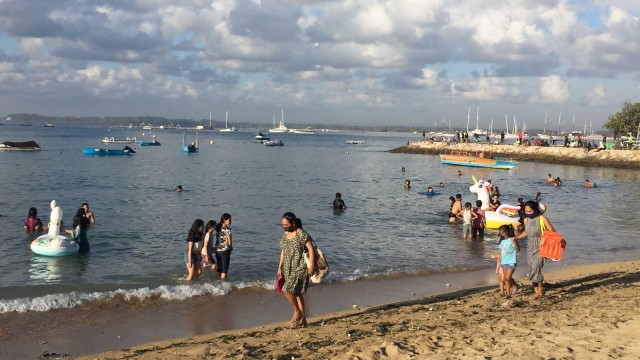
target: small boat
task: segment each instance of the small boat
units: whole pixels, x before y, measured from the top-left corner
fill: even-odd
[[[316,134],[315,130],[310,127],[307,127],[303,129],[292,129],[289,131],[290,133],[299,134]]]
[[[196,131],[196,137],[195,142],[192,143],[188,145],[186,143],[186,133],[183,133],[183,144],[182,149],[183,147],[183,152],[188,153],[194,153],[198,152],[199,145],[198,138],[198,134]]]
[[[152,126],[150,123],[149,125],[145,125],[141,128],[144,130],[152,130]]]
[[[348,144],[362,144],[366,141],[362,140],[349,140],[344,143]]]
[[[121,144],[134,143],[137,141],[136,137],[131,138],[127,137],[126,139],[116,139],[113,137],[106,137],[100,141],[102,143]]]
[[[453,165],[473,167],[477,167],[499,169],[509,170],[517,166],[519,162],[505,160],[498,158],[492,158],[489,154],[489,156],[483,151],[474,152],[470,151],[452,151],[448,154],[440,154],[441,164],[446,165]]]
[[[55,125],[51,123],[46,123],[42,126],[44,127],[51,128],[51,127],[55,127]]]
[[[107,149],[87,147],[83,148],[82,149],[83,154],[90,155],[120,155],[118,156],[126,155],[130,155],[136,152],[126,145],[124,149]]]
[[[141,146],[161,146],[161,143],[159,142],[154,138],[152,141],[138,141],[138,144]]]
[[[275,139],[277,140],[268,141],[264,142],[264,145],[267,146],[271,147],[282,146],[284,145],[282,141]]]
[[[0,150],[9,151],[36,151],[41,150],[40,146],[34,141],[20,142],[13,142],[7,141],[0,144]]]
[[[32,124],[30,123],[21,123],[18,125],[23,126],[32,126]]]
[[[270,139],[270,137],[266,136],[264,133],[260,132],[255,136],[255,142],[263,143],[269,141]]]

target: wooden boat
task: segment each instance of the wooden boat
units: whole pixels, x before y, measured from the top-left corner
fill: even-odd
[[[441,164],[448,165],[453,165],[473,167],[477,167],[499,169],[509,170],[517,166],[518,162],[495,158],[483,151],[452,151],[448,154],[440,154]]]
[[[40,146],[34,141],[18,142],[13,142],[7,141],[0,144],[0,150],[7,151],[36,151],[41,150]]]
[[[100,143],[109,143],[118,144],[135,143],[137,139],[136,138],[136,137],[131,138],[127,137],[126,139],[116,139],[113,137],[106,137],[100,141],[102,142]]]
[[[109,149],[95,148],[87,147],[82,149],[83,154],[90,155],[120,155],[118,156],[126,155],[130,155],[136,152],[127,146],[123,149]]]

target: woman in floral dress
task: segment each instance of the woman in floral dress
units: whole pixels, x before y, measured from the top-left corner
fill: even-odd
[[[294,313],[290,323],[292,328],[297,328],[306,326],[307,322],[305,314],[303,293],[305,293],[309,282],[309,276],[313,274],[315,270],[315,256],[311,237],[303,230],[300,222],[292,212],[286,212],[281,219],[281,223],[285,231],[280,240],[281,253],[277,273],[279,277],[284,277],[284,284],[282,288],[284,295],[294,309]],[[308,268],[304,258],[306,253],[308,254],[311,266]]]

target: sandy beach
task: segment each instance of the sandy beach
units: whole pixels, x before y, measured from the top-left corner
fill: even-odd
[[[635,359],[640,357],[640,261],[564,267],[546,274],[547,296],[539,301],[531,299],[532,290],[528,282],[519,276],[519,283],[526,285],[520,293],[510,299],[499,297],[497,285],[461,290],[451,293],[366,308],[357,308],[349,311],[310,318],[309,328],[292,330],[282,323],[243,330],[218,332],[206,335],[156,342],[84,357],[88,359],[260,358],[265,359],[397,359],[420,358],[450,359],[465,358],[506,359],[520,358],[535,359],[553,358],[574,359],[610,358],[617,359]]]
[[[559,164],[640,169],[640,151],[632,150],[600,150],[596,149],[588,150],[584,148],[566,148],[562,146],[528,146],[502,145],[475,143],[452,143],[425,141],[418,141],[390,150],[395,153],[426,154],[436,155],[453,151],[483,151],[490,156],[510,158],[515,160]]]

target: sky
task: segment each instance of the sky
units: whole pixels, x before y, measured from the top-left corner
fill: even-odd
[[[161,116],[169,118],[209,119],[210,113],[218,125],[229,111],[229,123],[245,121],[270,123],[284,111],[285,122],[301,124],[405,125],[427,130],[446,127],[475,128],[477,119],[480,128],[512,128],[515,119],[519,127],[569,130],[598,129],[626,102],[640,102],[640,0],[601,1],[503,0],[463,1],[423,0],[319,0],[311,1],[191,0],[55,0],[0,0],[0,114],[29,113],[56,116]]]

